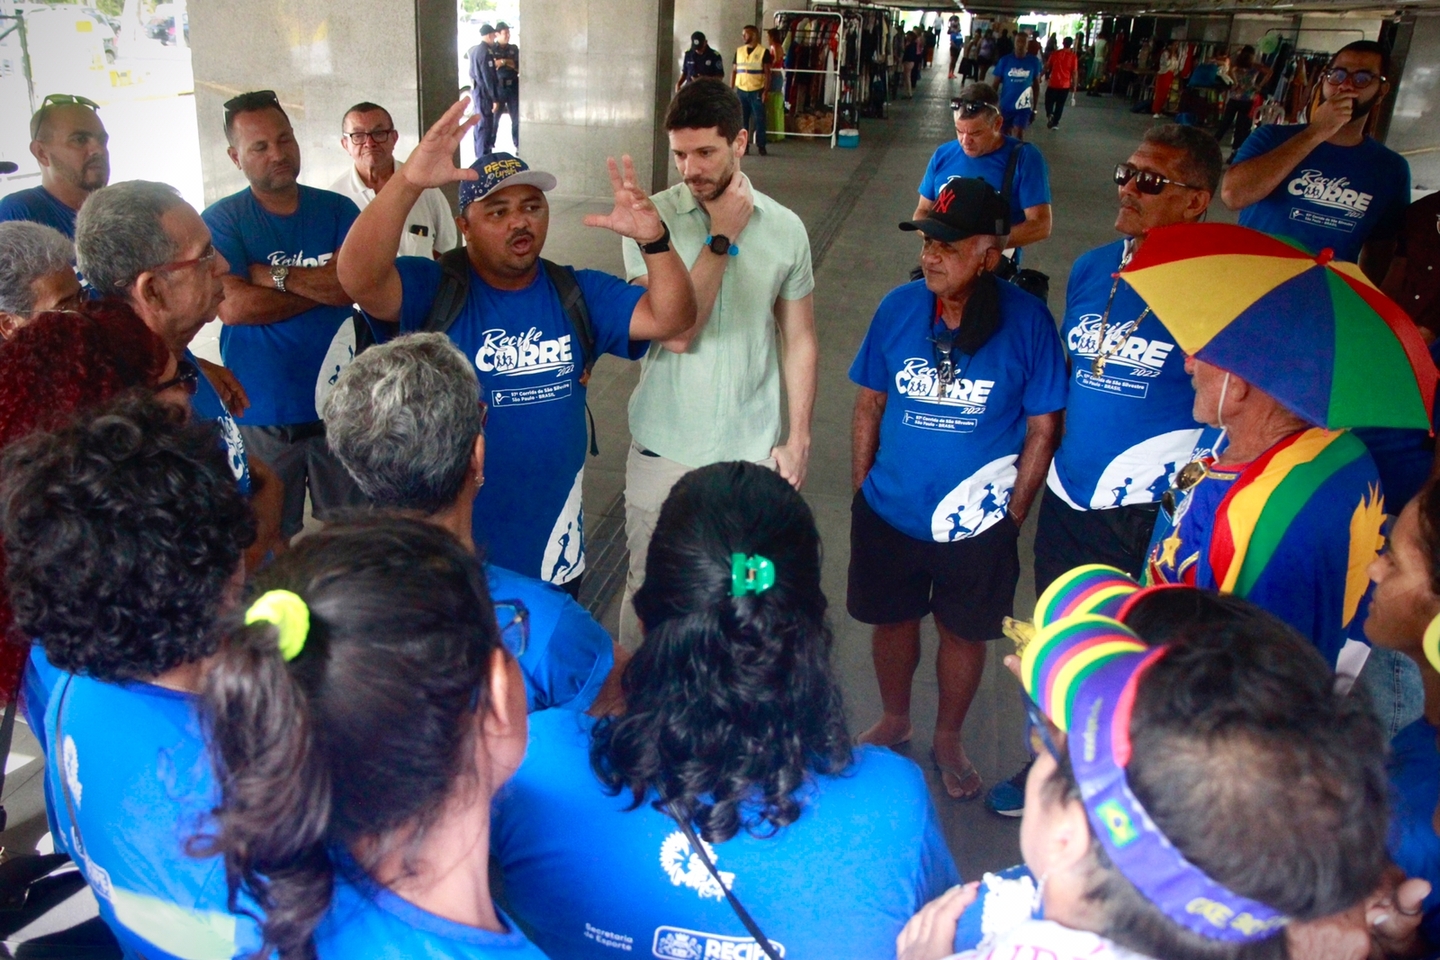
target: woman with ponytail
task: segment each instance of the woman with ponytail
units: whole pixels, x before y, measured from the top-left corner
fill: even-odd
[[[250,898],[263,912],[264,955],[286,960],[399,957],[456,958],[542,957],[490,899],[488,868],[491,796],[525,756],[526,691],[514,655],[525,648],[524,621],[514,621],[502,637],[480,567],[452,535],[421,519],[381,518],[329,527],[306,538],[257,577],[244,621],[210,669],[203,699],[222,796],[212,833],[197,844],[201,853],[223,856],[235,904]]]
[[[246,500],[237,487],[213,422],[192,423],[183,398],[178,406],[130,394],[53,433],[35,432],[8,447],[0,464],[0,491],[9,594],[19,630],[36,641],[38,659],[55,685],[43,714],[46,790],[56,849],[71,854],[96,895],[101,914],[129,958],[213,958],[248,955],[260,944],[255,923],[230,911],[222,863],[188,856],[185,840],[203,827],[216,793],[195,697],[207,662],[221,645],[217,619],[238,602],[243,580],[242,551],[254,540],[254,523]],[[43,316],[6,344],[6,350],[47,322]],[[46,703],[27,685],[32,704]]]
[[[648,554],[644,587],[633,598],[645,639],[623,674],[624,714],[598,720],[562,710],[532,715],[530,756],[497,798],[492,850],[504,876],[507,902],[547,955],[613,958],[619,950],[676,958],[889,957],[897,932],[920,905],[958,880],[919,768],[885,749],[852,746],[830,661],[832,642],[821,585],[820,540],[806,502],[777,473],[749,463],[718,463],[691,472],[677,483],[663,506]]]

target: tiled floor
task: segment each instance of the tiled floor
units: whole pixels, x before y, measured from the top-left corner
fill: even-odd
[[[848,552],[850,411],[855,390],[846,373],[876,304],[889,289],[904,281],[917,256],[917,240],[893,227],[913,211],[918,183],[934,147],[953,135],[947,102],[959,85],[931,70],[913,100],[893,103],[889,120],[862,121],[861,147],[849,150],[794,139],[770,146],[770,157],[748,157],[743,165],[756,187],[798,212],[809,228],[815,258],[821,359],[812,456],[806,490],[825,543],[824,580],[837,641],[836,656],[853,731],[864,729],[880,712],[870,659],[869,629],[844,614],[844,590]],[[1114,239],[1115,189],[1109,175],[1115,163],[1127,157],[1152,119],[1126,112],[1124,104],[1081,96],[1058,131],[1031,132],[1049,162],[1056,224],[1051,239],[1027,251],[1026,265],[1051,275],[1051,310],[1061,312],[1069,266],[1082,252]],[[626,406],[639,366],[606,357],[593,370],[588,397],[597,423],[600,452],[586,468],[585,505],[590,518],[592,579],[585,592],[613,633],[618,615],[616,597],[624,572],[622,476],[628,437]],[[1021,708],[1014,682],[999,663],[1009,643],[996,642],[966,728],[966,748],[988,784],[1012,774],[1023,761]],[[959,805],[945,797],[934,772],[926,769],[947,836],[965,877],[1018,862],[1018,822],[987,813],[979,802]],[[608,211],[609,200],[554,197],[546,255],[554,260],[623,274],[619,243],[612,234],[580,225],[584,213]],[[4,786],[10,827],[0,838],[11,849],[26,849],[44,829],[37,761],[11,773]],[[927,656],[916,679],[914,757],[921,762],[928,754],[936,697],[933,657],[936,635],[928,623],[923,633]],[[1014,606],[1026,616],[1035,602],[1030,572],[1033,519],[1022,533],[1022,577]],[[26,751],[28,730],[17,729],[17,750]],[[1216,218],[1234,220],[1222,209]],[[543,168],[544,157],[529,160]],[[211,352],[197,341],[197,352]]]

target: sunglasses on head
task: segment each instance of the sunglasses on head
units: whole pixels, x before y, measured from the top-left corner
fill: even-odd
[[[1377,80],[1383,82],[1387,79],[1376,72],[1364,69],[1353,71],[1343,67],[1331,67],[1324,74],[1325,80],[1333,85],[1338,86],[1343,85],[1348,79],[1356,89],[1364,89]]]
[[[224,103],[223,108],[227,118],[236,113],[268,107],[280,107],[278,96],[274,90],[263,90],[244,93],[232,98]]]
[[[1150,171],[1142,171],[1127,163],[1121,163],[1116,166],[1114,173],[1114,183],[1121,188],[1133,179],[1137,190],[1146,195],[1158,195],[1170,184],[1189,189],[1205,189],[1200,187],[1181,182]]]
[[[41,107],[52,105],[81,105],[97,111],[101,106],[94,101],[82,96],[63,94],[49,94],[42,99]]]
[[[988,111],[999,112],[994,105],[979,101],[964,101],[957,99],[951,102],[952,110],[965,119],[970,119]]]
[[[171,379],[163,382],[156,386],[154,392],[158,394],[180,385],[190,397],[197,393],[200,373],[196,365],[187,360],[181,360],[177,362],[176,375]]]

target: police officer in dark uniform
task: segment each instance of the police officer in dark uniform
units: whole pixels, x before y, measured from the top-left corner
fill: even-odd
[[[490,23],[484,23],[481,28],[482,41],[471,48],[468,54],[472,96],[473,113],[480,118],[472,130],[473,142],[477,156],[482,156],[491,151],[494,140],[494,125],[493,110],[496,97],[494,88],[495,72],[493,52],[496,30]]]
[[[519,150],[518,67],[519,54],[518,47],[510,42],[510,29],[508,24],[502,21],[496,24],[498,41],[491,45],[494,65],[495,83],[493,90],[494,104],[487,153],[493,152],[500,115],[507,112],[511,122],[512,137],[516,149]]]
[[[685,51],[681,75],[676,85],[676,90],[697,79],[705,77],[725,79],[725,67],[722,55],[709,46],[704,32],[696,31],[691,36],[692,49]]]

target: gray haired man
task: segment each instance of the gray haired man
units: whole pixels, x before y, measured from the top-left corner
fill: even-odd
[[[84,296],[73,267],[74,253],[70,240],[54,228],[31,221],[0,222],[0,339],[6,339],[36,315],[45,311],[70,309],[78,305]]]
[[[420,516],[450,532],[474,553],[475,533],[472,524],[475,497],[484,480],[486,403],[475,399],[481,387],[472,362],[442,333],[415,333],[362,352],[340,374],[323,410],[329,447],[375,507]],[[528,709],[562,708],[601,715],[618,703],[620,652],[604,629],[565,592],[538,580],[485,562],[482,567],[502,630],[519,619],[527,623],[528,639],[523,648],[512,645],[525,678]]]
[[[219,424],[239,484],[249,492],[260,525],[255,546],[247,554],[247,562],[258,562],[277,543],[283,486],[268,464],[248,455],[232,413],[242,412],[247,404],[244,391],[226,368],[200,361],[188,348],[196,333],[213,318],[224,295],[221,279],[230,267],[211,241],[210,232],[197,212],[168,184],[134,180],[102,188],[89,197],[76,221],[76,253],[82,274],[100,295],[125,301],[181,362],[207,374],[198,378],[191,402],[198,419],[213,419]]]

